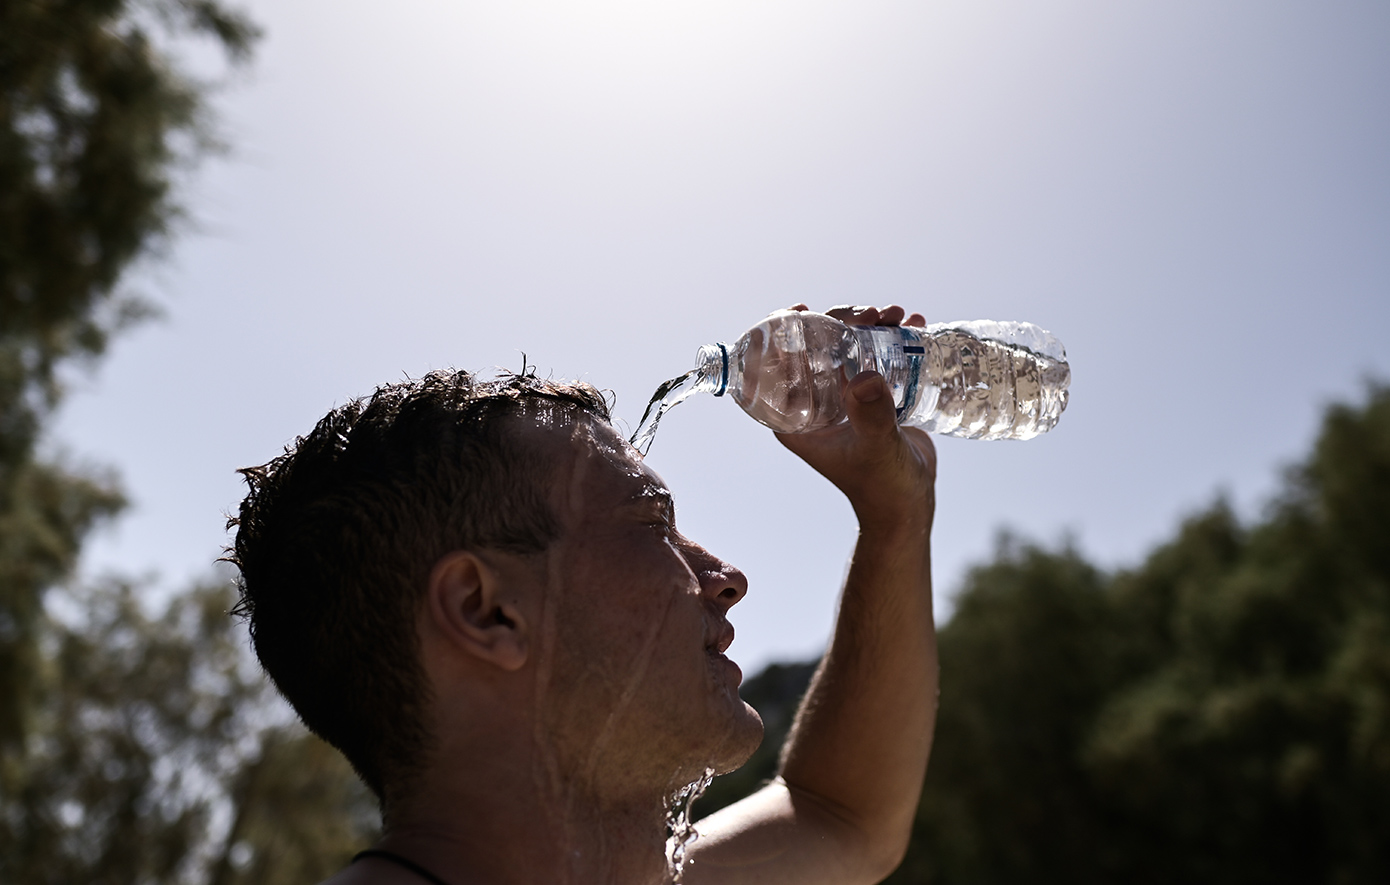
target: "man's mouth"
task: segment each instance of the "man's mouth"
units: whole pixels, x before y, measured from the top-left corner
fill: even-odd
[[[733,642],[735,633],[733,627],[728,621],[721,618],[714,626],[712,641],[706,645],[706,652],[715,668],[721,682],[733,690],[742,682],[742,670],[724,654]]]
[[[717,626],[712,640],[707,646],[707,650],[710,654],[723,656],[734,640],[735,634],[733,626],[726,620],[721,620]]]

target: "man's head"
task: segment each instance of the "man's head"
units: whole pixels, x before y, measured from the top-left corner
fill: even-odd
[[[337,408],[268,465],[242,470],[250,489],[235,521],[237,535],[229,558],[241,571],[240,613],[248,618],[257,656],[309,728],[339,748],[380,798],[387,784],[408,781],[431,741],[425,714],[430,698],[418,654],[417,617],[432,567],[444,554],[461,549],[490,549],[519,554],[540,553],[557,537],[560,528],[548,498],[550,469],[540,448],[526,444],[524,429],[539,415],[589,417],[604,425],[610,420],[602,395],[588,385],[554,383],[526,375],[481,382],[465,372],[439,373],[378,389],[372,396]]]
[[[558,384],[523,375],[483,383],[464,373],[438,374],[378,390],[372,397],[340,407],[270,464],[244,471],[251,489],[241,508],[232,560],[242,569],[242,601],[259,659],[308,726],[342,751],[381,799],[406,789],[440,740],[478,727],[490,703],[494,722],[525,723],[529,737],[543,736],[545,764],[561,777],[611,787],[615,778],[637,785],[739,764],[756,746],[762,731],[757,715],[737,697],[738,669],[721,654],[733,637],[725,613],[747,592],[744,576],[677,532],[667,488],[611,426],[604,399],[588,385]]]

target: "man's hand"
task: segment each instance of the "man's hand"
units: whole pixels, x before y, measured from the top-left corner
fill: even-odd
[[[841,490],[849,500],[864,532],[891,532],[899,528],[929,529],[933,513],[936,458],[933,443],[924,431],[898,427],[894,405],[888,383],[877,372],[865,372],[849,381],[843,392],[848,422],[803,434],[775,434],[780,442]],[[848,324],[896,326],[904,322],[904,309],[895,305],[883,308],[842,306],[830,309],[827,314]],[[915,313],[905,319],[908,325],[926,325],[922,316]],[[806,310],[804,303],[790,309]]]
[[[780,442],[844,492],[858,516],[861,531],[842,595],[834,636],[796,718],[783,753],[780,778],[757,793],[701,821],[684,880],[691,885],[862,885],[880,881],[899,863],[908,843],[931,744],[937,697],[936,646],[931,604],[930,531],[934,508],[935,450],[925,432],[897,426],[891,392],[880,374],[868,372],[848,381],[844,391],[848,422],[806,434],[776,434]],[[902,308],[840,308],[827,312],[846,323],[896,325],[905,320]],[[920,315],[912,314],[908,324],[925,325]]]

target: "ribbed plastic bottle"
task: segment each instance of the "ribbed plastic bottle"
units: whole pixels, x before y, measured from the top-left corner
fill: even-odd
[[[728,394],[753,418],[778,432],[807,432],[842,422],[847,415],[840,395],[848,380],[866,369],[882,373],[892,390],[899,423],[942,435],[975,439],[1029,439],[1054,428],[1067,403],[1070,374],[1063,345],[1050,333],[1028,323],[984,321],[943,323],[922,327],[851,326],[823,314],[806,311],[778,311],[750,329],[734,345],[705,345],[698,350],[697,381],[692,390]]]

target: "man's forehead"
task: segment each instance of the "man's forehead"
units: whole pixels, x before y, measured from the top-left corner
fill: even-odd
[[[601,485],[611,492],[612,498],[625,502],[670,501],[671,495],[662,478],[647,465],[642,457],[606,423],[590,422],[592,435],[581,433],[576,436],[577,458],[589,462],[585,474],[591,485]]]
[[[555,471],[554,480],[556,491],[565,494],[572,506],[586,501],[592,504],[602,503],[606,506],[620,506],[626,503],[649,503],[670,504],[672,495],[661,477],[645,463],[640,455],[608,422],[583,414],[570,416],[564,421],[548,420],[531,422],[525,433],[542,446]]]

